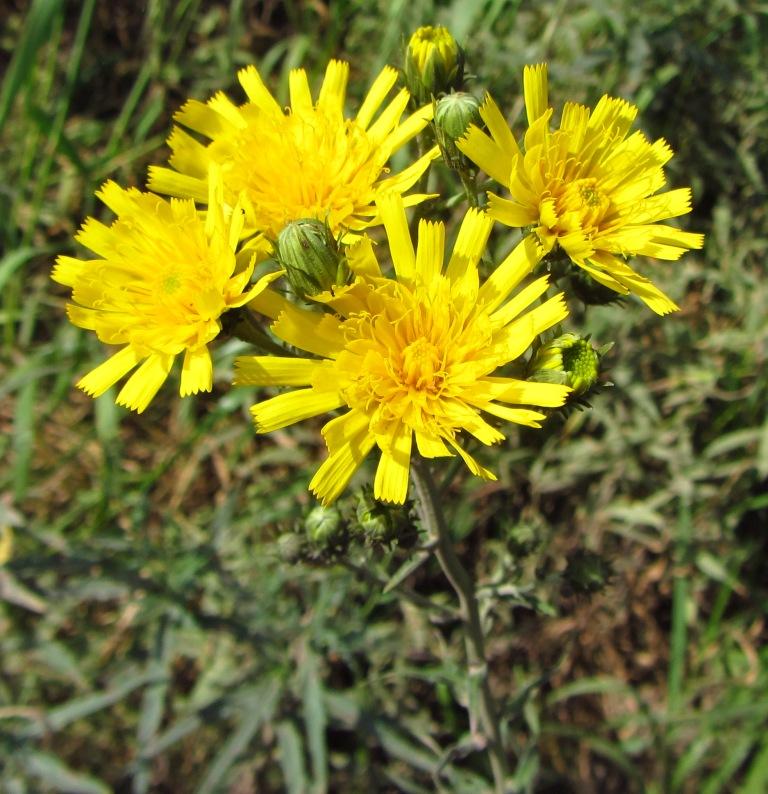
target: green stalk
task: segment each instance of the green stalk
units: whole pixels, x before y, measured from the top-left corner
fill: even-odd
[[[458,598],[463,631],[470,689],[469,706],[471,728],[473,733],[478,732],[483,737],[493,776],[496,794],[504,794],[507,766],[496,705],[490,691],[485,646],[474,582],[461,563],[455,551],[452,539],[441,508],[439,496],[427,462],[419,456],[414,456],[411,463],[411,474],[415,491],[417,509],[424,529],[435,544],[435,556]]]

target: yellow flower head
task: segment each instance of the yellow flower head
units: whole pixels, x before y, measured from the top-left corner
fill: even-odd
[[[290,109],[285,111],[268,91],[254,66],[241,70],[237,76],[250,101],[238,107],[220,92],[205,104],[190,99],[176,115],[177,122],[211,140],[206,146],[177,126],[169,138],[172,168],[150,167],[149,188],[162,193],[205,201],[208,163],[220,163],[224,175],[225,199],[231,203],[242,193],[248,227],[274,241],[287,222],[311,218],[327,223],[336,237],[349,232],[358,232],[377,221],[374,201],[382,191],[404,192],[411,188],[438,153],[436,147],[398,174],[387,176],[389,157],[426,126],[432,115],[431,105],[400,121],[410,95],[403,89],[379,112],[397,79],[397,70],[386,66],[374,82],[354,119],[344,118],[344,105],[349,69],[348,63],[330,61],[317,101],[313,102],[305,70],[297,69],[289,73]],[[427,198],[423,195],[410,195],[406,201],[413,205]]]
[[[526,311],[547,289],[548,277],[540,278],[511,298],[510,294],[528,271],[531,242],[523,241],[481,286],[477,266],[493,222],[479,210],[470,210],[464,218],[451,257],[444,269],[444,225],[421,220],[416,251],[410,238],[402,198],[396,194],[380,198],[377,204],[388,236],[395,278],[383,277],[367,237],[350,250],[350,266],[357,277],[350,286],[314,297],[333,311],[320,313],[298,307],[268,288],[250,305],[277,320],[271,328],[280,339],[321,358],[242,357],[237,360],[236,384],[301,386],[251,407],[258,432],[268,432],[344,406],[350,410],[327,423],[322,431],[330,453],[311,481],[310,489],[327,505],[336,499],[374,445],[382,451],[373,486],[376,499],[402,504],[406,497],[412,445],[426,458],[460,455],[475,475],[495,479],[461,448],[459,434],[464,430],[487,445],[500,441],[505,436],[482,417],[480,412],[536,428],[545,415],[526,406],[560,406],[569,390],[566,386],[523,381],[493,374],[502,366],[523,354],[537,335],[563,319],[567,313],[562,294]]]
[[[656,222],[689,213],[691,194],[689,187],[658,193],[667,184],[663,167],[674,154],[662,138],[652,143],[639,131],[627,135],[639,109],[624,100],[603,96],[593,110],[574,103],[565,104],[558,130],[549,130],[553,110],[548,106],[547,67],[543,64],[524,68],[524,92],[528,124],[522,151],[495,103],[488,96],[480,112],[491,136],[473,126],[457,145],[465,155],[511,192],[510,200],[489,193],[489,214],[500,222],[513,227],[528,227],[541,245],[532,267],[547,253],[559,245],[573,261],[599,283],[621,294],[634,293],[656,312],[664,315],[678,307],[647,279],[629,267],[625,259],[636,254],[676,261],[686,250],[703,246],[703,236]]]
[[[102,342],[125,347],[80,380],[77,387],[96,398],[139,364],[117,396],[117,403],[142,413],[165,380],[177,354],[184,353],[180,389],[181,396],[212,389],[212,364],[207,346],[221,330],[219,317],[227,309],[244,305],[280,274],[269,274],[249,289],[255,256],[237,273],[235,250],[244,222],[241,206],[226,213],[222,198],[221,174],[214,168],[211,175],[208,212],[202,217],[191,200],[164,199],[153,194],[122,188],[112,181],[105,183],[96,195],[119,216],[109,227],[89,217],[75,238],[101,258],[86,261],[59,255],[51,278],[72,288],[72,302],[66,309],[73,324],[94,331]]]
[[[419,28],[412,34],[405,53],[404,70],[406,84],[417,101],[426,102],[439,95],[460,87],[463,76],[463,52],[447,28],[440,26],[424,26]]]
[[[432,63],[437,61],[445,73],[450,77],[454,76],[458,68],[460,50],[456,41],[447,28],[443,26],[421,26],[413,33],[408,43],[408,55],[413,59],[415,67],[422,73],[435,68]]]

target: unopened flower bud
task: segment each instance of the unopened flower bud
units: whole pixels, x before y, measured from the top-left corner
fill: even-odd
[[[572,333],[566,333],[539,347],[528,367],[528,376],[530,380],[542,382],[557,383],[570,386],[576,396],[584,394],[596,383],[599,375],[599,355],[589,340]]]
[[[282,560],[288,563],[294,563],[301,559],[302,552],[306,541],[298,534],[294,532],[289,532],[280,536],[277,541],[277,550],[279,555]]]
[[[463,79],[463,52],[447,28],[440,26],[425,26],[417,29],[411,37],[406,51],[404,67],[406,86],[417,104],[422,105],[432,98],[460,87]]]
[[[464,156],[456,147],[456,141],[463,136],[471,124],[478,124],[480,120],[479,108],[481,104],[474,95],[464,92],[459,92],[446,95],[436,102],[434,120],[437,140],[446,163],[451,168],[458,169],[466,163]]]
[[[387,508],[376,502],[365,493],[360,493],[356,511],[356,517],[365,537],[369,540],[378,541],[386,540],[390,534],[391,522],[386,512]]]
[[[299,297],[312,296],[346,284],[349,277],[349,270],[344,255],[327,225],[315,219],[301,219],[290,223],[279,233],[277,241],[277,257],[280,263],[285,269],[287,279]]]
[[[334,507],[325,507],[321,505],[316,505],[305,518],[305,526],[309,539],[314,543],[320,546],[331,545],[338,539],[341,533],[341,517],[339,511]]]

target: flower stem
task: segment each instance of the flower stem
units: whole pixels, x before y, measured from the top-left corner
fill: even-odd
[[[480,206],[480,202],[475,177],[465,168],[459,168],[458,171],[465,193],[468,204],[471,208],[476,208]]]
[[[496,794],[504,793],[507,767],[496,705],[490,691],[484,639],[473,580],[462,565],[455,551],[440,503],[438,494],[427,461],[415,455],[411,462],[411,474],[416,495],[417,509],[423,525],[431,540],[435,540],[435,555],[446,577],[457,595],[463,629],[470,689],[469,698],[470,726],[473,734],[478,733],[483,738],[493,774]]]

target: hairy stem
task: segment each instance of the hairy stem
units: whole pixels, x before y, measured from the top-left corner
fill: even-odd
[[[496,705],[490,691],[484,639],[473,580],[461,563],[455,551],[440,503],[438,494],[427,461],[415,455],[410,467],[416,495],[417,508],[423,527],[435,542],[435,554],[444,573],[457,595],[464,636],[470,692],[469,701],[470,719],[473,732],[478,731],[483,738],[491,767],[497,794],[504,794],[507,767]]]

